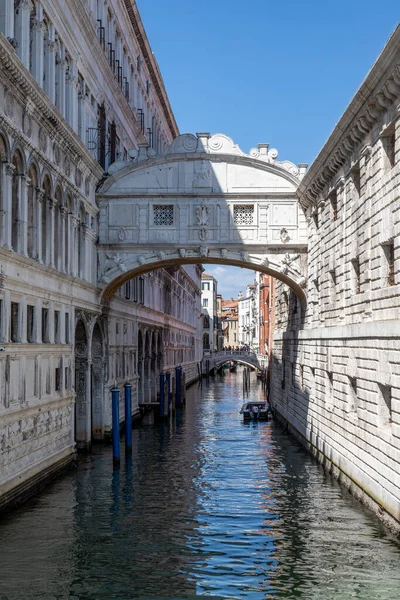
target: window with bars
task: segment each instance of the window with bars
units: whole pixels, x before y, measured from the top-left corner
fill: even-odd
[[[253,225],[254,209],[254,205],[234,205],[234,221],[235,225]]]
[[[154,225],[160,226],[173,225],[173,205],[154,205],[153,208]]]

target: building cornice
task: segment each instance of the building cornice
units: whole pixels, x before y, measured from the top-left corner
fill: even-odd
[[[336,176],[339,170],[350,158],[355,149],[359,146],[388,109],[393,108],[395,100],[399,98],[400,90],[400,24],[395,30],[373,66],[342,116],[301,182],[297,194],[304,209],[315,203],[329,181]],[[394,110],[398,113],[400,107],[396,106]]]
[[[165,118],[173,138],[179,135],[179,129],[174,116],[160,71],[156,60],[153,54],[146,34],[141,19],[135,0],[123,0],[127,11],[136,37],[145,62],[150,74],[151,80],[163,110]]]

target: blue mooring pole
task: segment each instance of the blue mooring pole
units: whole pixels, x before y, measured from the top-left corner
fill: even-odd
[[[116,464],[120,462],[120,435],[119,412],[119,405],[120,391],[115,382],[114,386],[111,390],[112,396],[112,436],[113,456],[113,460]]]
[[[171,373],[167,372],[166,374],[167,386],[167,405],[168,409],[167,411],[167,415],[169,415],[171,411]]]
[[[125,445],[126,451],[131,452],[132,450],[132,384],[128,381],[124,384],[125,396]]]
[[[175,367],[176,390],[176,406],[179,407],[181,406],[181,381],[182,367],[180,366],[176,366],[178,367]]]
[[[165,410],[165,375],[162,371],[159,376],[160,382],[160,416],[162,419],[165,415],[164,416]]]

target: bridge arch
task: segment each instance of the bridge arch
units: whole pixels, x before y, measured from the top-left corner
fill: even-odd
[[[162,154],[157,156],[149,148],[142,146],[132,154],[132,161],[116,163],[110,167],[110,175],[97,192],[100,212],[98,279],[103,290],[101,296],[103,303],[109,301],[120,286],[130,279],[147,272],[157,269],[188,264],[223,264],[258,270],[284,282],[295,292],[301,303],[305,307],[307,229],[305,214],[296,197],[297,188],[305,171],[304,164],[297,167],[288,161],[276,161],[278,152],[264,143],[246,154],[224,134],[206,134],[178,136]]]

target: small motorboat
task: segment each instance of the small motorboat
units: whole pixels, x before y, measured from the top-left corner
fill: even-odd
[[[270,412],[269,403],[265,402],[250,401],[243,404],[240,412],[243,416],[243,420],[268,420]]]

